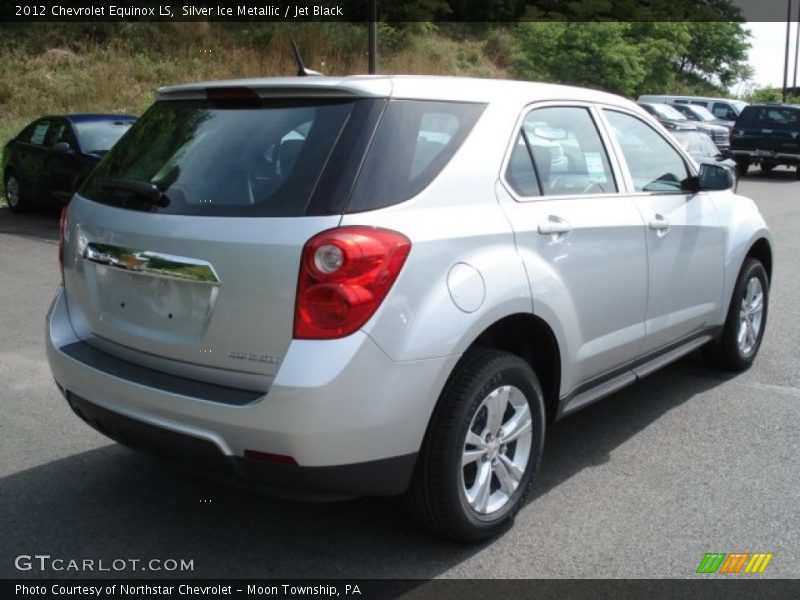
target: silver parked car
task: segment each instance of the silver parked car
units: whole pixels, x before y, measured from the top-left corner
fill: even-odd
[[[542,455],[546,423],[571,413],[704,345],[716,365],[739,371],[753,364],[766,326],[772,259],[772,238],[754,203],[732,192],[733,176],[723,165],[697,166],[656,121],[630,101],[601,92],[545,84],[428,77],[309,77],[202,83],[161,89],[156,102],[88,178],[62,216],[62,281],[47,318],[47,351],[54,378],[76,414],[113,439],[212,474],[271,490],[333,497],[405,494],[412,513],[441,535],[463,540],[488,539],[510,523],[531,489]]]

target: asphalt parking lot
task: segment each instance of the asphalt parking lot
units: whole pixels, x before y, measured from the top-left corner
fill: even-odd
[[[542,470],[532,498],[508,533],[487,545],[465,546],[442,542],[409,524],[398,501],[365,499],[331,504],[309,504],[274,499],[199,479],[141,457],[95,433],[72,414],[54,386],[46,361],[43,340],[44,316],[58,281],[57,214],[13,215],[0,206],[0,568],[0,577],[87,577],[93,573],[17,571],[13,558],[21,554],[44,554],[67,559],[193,559],[194,571],[183,573],[122,571],[125,576],[386,578],[691,577],[706,552],[774,552],[774,557],[762,577],[800,578],[800,181],[783,168],[764,178],[757,169],[740,183],[739,191],[755,199],[776,237],[774,281],[767,333],[756,365],[746,373],[731,377],[710,370],[692,356],[550,428]]]

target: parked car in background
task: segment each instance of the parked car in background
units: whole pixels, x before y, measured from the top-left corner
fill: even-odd
[[[771,235],[754,202],[734,193],[730,169],[695,163],[655,120],[627,99],[593,90],[538,83],[439,77],[359,76],[258,79],[182,85],[159,90],[156,102],[93,172],[62,214],[60,244],[62,281],[47,316],[46,349],[55,382],[75,414],[110,438],[206,473],[264,489],[327,497],[404,494],[410,513],[437,533],[459,540],[481,541],[504,531],[524,504],[540,465],[548,420],[564,417],[703,346],[720,368],[741,371],[753,364],[766,328],[772,262]]]
[[[723,126],[692,120],[688,118],[674,107],[670,105],[661,103],[645,103],[639,102],[638,104],[657,119],[667,130],[684,129],[696,129],[708,135],[719,147],[724,148],[728,147],[729,129]]]
[[[672,105],[681,104],[690,104],[704,107],[709,111],[717,118],[726,121],[735,121],[738,116],[747,104],[746,102],[740,100],[723,98],[692,96],[656,95],[643,95],[638,98],[638,102],[665,103]]]
[[[758,164],[763,172],[768,173],[778,165],[795,166],[797,177],[800,178],[800,105],[764,103],[747,106],[739,116],[732,130],[730,151],[736,161],[739,174],[744,175],[751,164]]]
[[[712,113],[702,106],[687,104],[673,104],[671,106],[681,113],[689,120],[705,124],[724,127],[729,133],[735,121],[721,120],[715,117]],[[728,144],[727,134],[723,142],[727,146]],[[714,141],[719,145],[719,140]]]
[[[683,129],[697,129],[696,124],[688,119],[669,105],[663,103],[637,102],[638,106],[654,117],[668,130]]]
[[[12,211],[21,211],[36,205],[61,205],[66,204],[89,173],[136,120],[136,116],[100,114],[73,114],[45,117],[37,120],[27,126],[4,147],[1,164],[7,204]]]

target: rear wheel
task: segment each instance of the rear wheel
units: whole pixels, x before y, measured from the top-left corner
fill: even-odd
[[[27,202],[23,198],[22,187],[17,175],[14,171],[10,171],[6,174],[4,182],[6,201],[10,210],[14,212],[22,212],[28,208]]]
[[[719,340],[709,347],[710,356],[716,365],[726,370],[741,371],[750,367],[754,361],[760,347],[766,325],[769,295],[769,282],[767,274],[761,262],[753,258],[747,258],[742,268],[736,283],[723,331]]]
[[[736,161],[736,167],[737,175],[741,177],[745,176],[747,173],[750,165],[748,161],[742,160],[741,159]]]
[[[527,497],[540,462],[544,437],[544,401],[536,375],[525,361],[513,354],[492,350],[478,350],[469,353],[462,361],[447,386],[432,419],[407,499],[407,504],[413,517],[439,534],[452,539],[471,542],[484,540],[494,536],[510,525]]]

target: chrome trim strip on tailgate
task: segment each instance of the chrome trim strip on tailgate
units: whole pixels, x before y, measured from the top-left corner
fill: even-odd
[[[157,277],[214,285],[219,285],[219,279],[211,264],[202,260],[142,250],[138,250],[105,244],[91,242],[86,245],[82,253],[83,259],[99,264],[125,270],[134,273]]]

